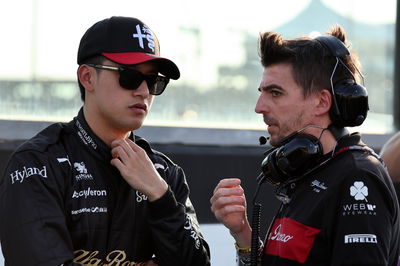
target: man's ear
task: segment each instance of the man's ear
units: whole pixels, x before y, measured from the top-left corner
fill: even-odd
[[[329,113],[329,111],[331,107],[334,103],[333,102],[333,97],[330,91],[326,89],[322,89],[324,90],[318,92],[317,95],[317,102],[316,109],[317,115],[322,115],[326,113]]]
[[[92,91],[93,89],[93,83],[94,73],[95,71],[90,67],[84,64],[82,65],[80,65],[77,71],[77,75],[80,82],[87,91]]]

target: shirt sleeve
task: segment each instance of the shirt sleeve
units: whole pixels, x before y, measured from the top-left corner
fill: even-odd
[[[64,198],[62,184],[57,180],[62,180],[62,170],[58,167],[56,159],[36,151],[24,151],[13,155],[4,173],[0,186],[0,238],[6,265],[53,265],[73,265],[69,261],[73,260],[72,243],[66,225],[64,211]]]
[[[365,169],[359,169],[350,172],[341,185],[340,191],[342,191],[338,198],[337,204],[334,208],[336,217],[332,225],[333,229],[332,260],[332,265],[397,265],[398,250],[391,250],[397,247],[399,230],[398,209],[397,199],[392,187],[388,182],[388,177],[385,171],[369,171]]]
[[[162,265],[210,265],[209,254],[209,248],[201,233],[194,208],[189,198],[189,191],[184,174],[181,168],[177,166],[171,166],[165,173],[165,178],[169,186],[168,191],[159,199],[150,203],[150,211],[149,222],[151,229],[154,242],[156,246],[156,250],[157,264]]]

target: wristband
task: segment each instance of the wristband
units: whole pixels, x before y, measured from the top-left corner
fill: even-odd
[[[234,243],[236,251],[241,254],[250,254],[251,252],[251,247],[243,248],[239,247],[237,243],[235,241],[235,245]]]

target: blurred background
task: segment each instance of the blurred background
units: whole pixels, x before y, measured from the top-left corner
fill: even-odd
[[[262,70],[257,50],[259,33],[266,31],[277,31],[287,38],[327,32],[334,23],[344,26],[352,48],[357,52],[361,62],[370,101],[370,110],[364,125],[350,130],[363,132],[365,142],[378,152],[384,142],[398,129],[399,111],[397,105],[400,88],[395,79],[400,70],[396,68],[396,0],[285,0],[275,1],[263,0],[229,1],[157,0],[151,1],[117,0],[113,1],[93,0],[78,1],[32,0],[2,0],[0,4],[0,50],[3,54],[0,69],[0,171],[4,169],[8,157],[15,147],[53,121],[68,121],[74,117],[82,104],[76,80],[76,56],[80,38],[91,25],[100,20],[115,15],[136,17],[142,20],[156,33],[161,45],[161,55],[173,60],[181,69],[181,78],[177,81],[172,81],[162,96],[157,98],[143,128],[137,132],[152,142],[156,148],[165,153],[185,169],[202,230],[211,247],[213,265],[235,265],[233,241],[226,229],[217,224],[209,209],[209,201],[213,188],[222,177],[237,176],[243,178],[249,203],[254,190],[261,160],[266,147],[258,146],[258,136],[267,134],[262,118],[254,112]],[[260,200],[264,205],[262,229],[266,229],[278,203],[273,196],[273,188],[265,187]],[[4,263],[0,253],[0,266]]]

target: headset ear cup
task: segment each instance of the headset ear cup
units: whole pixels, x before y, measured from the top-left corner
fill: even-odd
[[[311,135],[305,134],[299,134],[287,143],[275,149],[269,153],[262,163],[262,170],[266,180],[275,185],[286,182],[287,180],[301,176],[309,170],[314,167],[322,155],[322,148],[321,144],[317,138]]]
[[[262,170],[267,181],[275,185],[279,184],[287,180],[288,177],[284,175],[283,174],[279,169],[277,165],[276,158],[276,154],[278,150],[279,149],[275,149],[275,150],[268,154],[267,156],[262,163]]]
[[[348,79],[336,83],[334,86],[335,97],[338,108],[339,114],[333,104],[332,102],[332,107],[330,110],[330,115],[333,122],[336,126],[343,127],[352,127],[361,125],[367,117],[367,113],[369,109],[368,102],[368,94],[366,88],[353,81],[355,80]]]

